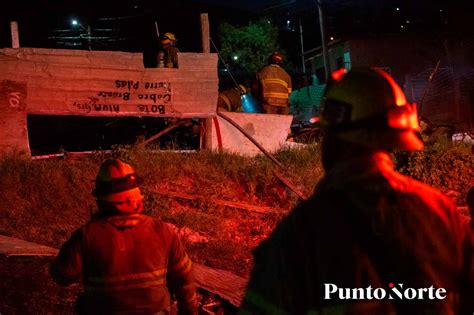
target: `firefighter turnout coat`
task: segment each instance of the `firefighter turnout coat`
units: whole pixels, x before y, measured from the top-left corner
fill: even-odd
[[[177,68],[179,67],[178,62],[178,55],[179,49],[175,46],[171,45],[164,48],[165,56],[164,64],[166,68]]]
[[[258,89],[257,96],[260,100],[263,107],[267,106],[267,105],[279,107],[288,107],[289,105],[288,98],[292,91],[291,79],[288,73],[280,66],[276,64],[270,64],[256,74],[256,78],[258,85]]]
[[[355,159],[341,163],[330,170],[318,185],[312,198],[296,208],[254,252],[255,264],[242,305],[241,314],[369,314],[373,315],[408,314],[469,314],[473,312],[472,277],[469,273],[471,246],[466,227],[452,202],[437,190],[396,172],[387,153],[377,153],[368,160]],[[410,288],[428,288],[432,287],[446,290],[445,299],[430,299],[426,292],[421,299],[412,299],[414,290],[403,291]],[[382,288],[388,294],[382,299],[368,297],[366,293],[370,288]],[[393,287],[403,294],[401,298],[391,291]]]
[[[93,220],[73,233],[71,237],[63,246],[51,267],[51,275],[58,284],[65,286],[82,280],[84,287],[84,293],[78,300],[77,306],[79,313],[90,314],[121,314],[130,312],[134,314],[168,314],[170,310],[170,293],[176,295],[179,313],[197,314],[197,306],[194,283],[191,271],[191,262],[177,236],[166,224],[161,221],[142,214],[131,215],[117,215]]]
[[[240,89],[239,89],[235,87],[230,89],[220,92],[218,96],[218,110],[230,112],[242,112],[242,106],[241,93]]]

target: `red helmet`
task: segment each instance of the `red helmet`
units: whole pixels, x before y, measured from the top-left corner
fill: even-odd
[[[323,101],[321,105],[321,115],[320,123],[322,128],[333,132],[341,139],[364,146],[381,149],[394,150],[398,149],[405,150],[419,150],[423,148],[423,144],[419,136],[420,127],[418,121],[416,104],[411,104],[407,102],[404,92],[389,74],[381,70],[372,68],[360,68],[349,71],[342,69],[333,72],[325,90]]]
[[[95,188],[93,193],[97,200],[101,202],[106,202],[114,205],[119,212],[141,212],[143,208],[143,204],[142,203],[143,197],[140,192],[139,186],[142,182],[142,180],[135,172],[132,166],[117,159],[107,159],[101,166],[96,178]]]
[[[279,65],[283,64],[284,57],[281,53],[277,51],[278,52],[273,52],[269,59],[269,62],[273,64],[279,64]]]

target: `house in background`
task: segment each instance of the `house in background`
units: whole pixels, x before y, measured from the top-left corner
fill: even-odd
[[[439,59],[443,57],[444,51],[444,47],[436,42],[426,40],[425,41],[412,37],[385,37],[387,38],[355,39],[343,41],[338,40],[332,41],[328,44],[328,49],[330,68],[333,70],[344,67],[347,69],[354,67],[364,67],[369,66],[383,69],[390,73],[399,83],[405,81],[405,76],[410,73],[418,73],[427,68],[434,67]],[[321,47],[316,48],[305,52],[305,60],[309,65],[313,72],[317,75],[320,82],[325,82],[324,73],[324,66]]]
[[[356,67],[373,67],[382,69],[391,74],[394,78],[404,89],[409,101],[416,102],[422,117],[435,125],[451,125],[455,131],[474,131],[474,40],[454,41],[438,41],[405,36],[403,37],[389,37],[364,39],[336,40],[328,43],[328,54],[331,71],[342,67],[349,69]],[[319,82],[325,82],[325,75],[324,64],[321,46],[304,53],[307,65],[317,77]]]

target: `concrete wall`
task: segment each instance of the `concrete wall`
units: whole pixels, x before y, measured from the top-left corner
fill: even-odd
[[[269,152],[273,152],[279,150],[286,141],[292,120],[293,116],[289,115],[258,114],[250,113],[242,113],[226,112],[224,113],[238,124]],[[263,153],[235,127],[221,117],[217,117],[222,140],[222,146],[223,150],[232,153],[248,156],[254,156]],[[213,119],[212,138],[212,150],[219,150],[217,136],[217,131],[215,122]]]
[[[180,69],[158,69],[143,68],[142,53],[25,48],[15,49],[0,49],[0,152],[15,147],[28,150],[28,142],[26,128],[26,114],[101,116],[148,116],[171,117],[208,117],[215,114],[218,91],[217,54],[179,53]]]

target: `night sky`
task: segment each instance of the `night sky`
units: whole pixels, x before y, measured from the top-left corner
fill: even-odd
[[[299,54],[299,34],[298,21],[302,19],[306,51],[320,44],[319,26],[315,0],[243,0],[239,1],[219,0],[184,0],[168,1],[146,0],[122,0],[110,1],[88,0],[67,1],[55,0],[34,1],[26,0],[13,0],[0,12],[0,46],[9,47],[11,42],[10,38],[9,21],[14,20],[19,22],[20,42],[21,47],[65,48],[86,49],[84,41],[78,40],[80,35],[85,35],[85,31],[71,25],[71,19],[76,18],[84,26],[90,25],[93,39],[92,50],[119,50],[136,52],[153,49],[158,44],[154,22],[157,21],[160,33],[173,32],[179,40],[179,46],[182,51],[200,51],[199,12],[208,12],[211,25],[211,37],[217,40],[218,24],[224,20],[234,24],[244,24],[250,19],[266,16],[271,17],[280,30],[282,46],[293,55]],[[328,37],[340,38],[377,37],[405,33],[413,33],[421,37],[443,38],[449,36],[471,36],[474,29],[471,16],[474,12],[472,0],[441,1],[437,0],[325,0],[327,16],[327,29]]]

